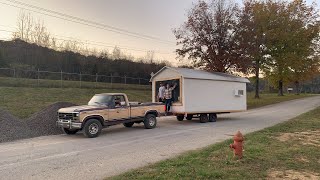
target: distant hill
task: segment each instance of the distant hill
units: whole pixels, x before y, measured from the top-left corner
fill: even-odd
[[[138,62],[127,59],[118,59],[114,60],[107,57],[86,56],[69,51],[55,51],[55,50],[39,46],[35,44],[30,44],[18,39],[11,41],[0,41],[0,67],[20,68],[26,70],[35,70],[40,69],[43,71],[61,71],[73,73],[93,74],[97,73],[103,75],[125,76],[145,78],[150,78],[150,73],[155,72],[162,68],[166,64],[148,63],[140,61]]]

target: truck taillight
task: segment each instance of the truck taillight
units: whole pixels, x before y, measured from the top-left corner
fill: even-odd
[[[164,111],[166,111],[166,105],[164,105]]]

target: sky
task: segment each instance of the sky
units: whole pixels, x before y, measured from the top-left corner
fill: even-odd
[[[79,39],[84,42],[88,40],[93,41],[101,42],[113,47],[104,47],[91,45],[98,49],[108,49],[111,53],[114,46],[122,47],[123,51],[136,57],[141,57],[146,56],[147,51],[151,50],[155,52],[155,58],[169,61],[174,65],[185,63],[177,60],[174,52],[176,47],[175,40],[172,30],[180,26],[186,19],[187,10],[191,8],[193,3],[197,2],[197,0],[90,0],[18,0],[18,1],[81,18],[111,26],[144,35],[155,37],[164,41],[154,40],[148,40],[125,35],[91,27],[48,16],[41,14],[30,12],[34,18],[43,20],[50,33],[56,36],[64,36]],[[2,39],[11,37],[11,33],[2,31],[1,30],[5,30],[14,31],[17,23],[17,18],[21,9],[3,4],[4,3],[18,5],[7,0],[0,0],[0,38]],[[237,4],[242,2],[240,0],[236,0]],[[312,1],[307,0],[309,5]]]

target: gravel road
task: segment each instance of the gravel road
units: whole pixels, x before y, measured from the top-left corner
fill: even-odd
[[[117,126],[105,129],[102,133],[100,137],[92,139],[84,138],[81,133],[74,136],[61,135],[47,136],[4,143],[0,143],[0,177],[4,179],[12,179],[16,180],[23,179],[90,179],[101,179],[108,176],[113,176],[131,169],[140,167],[168,158],[175,156],[183,152],[203,147],[230,138],[227,134],[233,134],[238,130],[244,133],[247,133],[262,129],[287,120],[320,106],[320,96],[301,99],[285,102],[274,105],[239,113],[221,115],[217,122],[201,124],[196,120],[179,122],[172,117],[167,117],[158,119],[158,127],[155,129],[144,129],[142,125],[136,125],[132,128],[125,128],[121,126]]]

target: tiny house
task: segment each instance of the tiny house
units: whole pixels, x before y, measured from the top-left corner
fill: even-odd
[[[210,72],[198,70],[182,68],[168,67],[166,66],[153,75],[150,80],[152,83],[152,101],[157,103],[158,90],[161,82],[165,84],[171,84],[169,85],[177,84],[176,88],[173,91],[173,101],[171,111],[175,116],[176,114],[178,120],[181,121],[185,118],[190,120],[195,116],[200,116],[200,122],[215,121],[218,113],[227,113],[243,111],[247,110],[246,97],[246,83],[250,83],[248,79],[228,74],[216,72]]]

